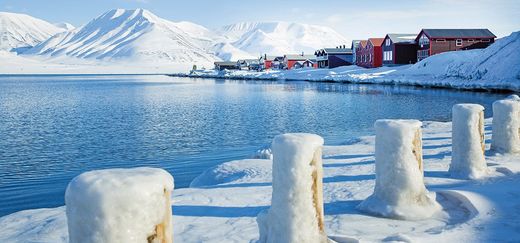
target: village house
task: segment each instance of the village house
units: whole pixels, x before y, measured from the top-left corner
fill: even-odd
[[[417,46],[415,40],[416,34],[387,34],[384,39],[382,48],[383,56],[383,65],[414,64],[417,60]]]
[[[228,70],[234,70],[238,69],[237,62],[233,62],[227,61],[229,62],[224,61],[222,62],[214,62],[214,69],[219,71]]]
[[[485,48],[494,42],[496,37],[492,32],[487,29],[422,29],[415,39],[418,44],[417,57],[417,61],[420,61],[430,56],[444,52],[451,51]]]
[[[360,40],[356,48],[355,54],[356,52],[356,62],[355,62],[357,66],[364,66],[367,59],[366,57],[365,48],[367,44],[367,40]]]
[[[370,68],[381,67],[382,65],[382,46],[384,39],[385,38],[369,38],[364,47],[365,48],[358,48],[359,51],[361,51],[361,55],[362,61],[359,66],[364,66],[362,67]]]
[[[293,69],[308,68],[314,68],[316,66],[314,62],[308,59],[304,61],[298,61],[294,63],[293,68]]]
[[[239,70],[259,70],[260,66],[260,62],[259,59],[240,59],[242,60],[238,60],[236,64]]]
[[[355,64],[357,63],[357,57],[356,50],[359,45],[361,41],[362,40],[353,40],[351,44],[352,56],[352,63]]]
[[[326,48],[318,50],[315,53],[318,68],[333,68],[342,66],[353,65],[353,55],[352,50],[347,48],[343,45],[344,46],[339,46],[335,48]]]
[[[269,56],[266,54],[265,54],[259,59],[260,63],[260,70],[264,70],[271,69],[272,67],[273,62],[276,58],[276,56]]]
[[[303,54],[291,55],[284,55],[283,62],[283,69],[285,69],[290,70],[294,68],[296,63],[300,61],[304,61],[303,62],[307,61],[307,60],[312,62],[313,64],[312,68],[317,68],[316,58],[315,55],[305,55],[302,53]]]

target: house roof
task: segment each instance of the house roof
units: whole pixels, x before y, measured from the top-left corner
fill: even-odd
[[[268,61],[272,61],[278,56],[271,56],[267,55],[269,56],[263,56],[260,58]]]
[[[359,44],[362,48],[366,47],[366,44],[369,42],[366,40],[361,40]]]
[[[382,46],[383,42],[384,42],[384,38],[369,38],[368,41],[372,43],[373,46]]]
[[[221,62],[214,62],[214,65],[227,66],[233,66],[237,64],[236,62],[223,61]]]
[[[285,55],[285,57],[289,60],[302,60],[304,61],[308,59],[310,60],[314,60],[316,59],[315,55],[305,55],[298,54],[294,55]]]
[[[470,37],[477,38],[496,38],[496,37],[492,32],[487,29],[422,29],[421,33],[422,32],[424,32],[428,37],[433,38],[472,38]]]
[[[325,48],[323,49],[326,53],[331,54],[351,54],[352,52],[353,51],[349,48]]]
[[[393,34],[387,34],[388,38],[390,38],[393,43],[415,43],[415,40],[417,36],[416,34],[397,34],[391,33]]]
[[[354,49],[360,44],[361,40],[352,40],[351,48]]]

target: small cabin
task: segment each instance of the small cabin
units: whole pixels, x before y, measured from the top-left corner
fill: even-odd
[[[360,40],[360,41],[356,47],[355,54],[356,52],[356,58],[355,56],[357,66],[364,66],[365,64],[366,57],[365,48],[368,41],[366,40]]]
[[[335,48],[326,48],[318,50],[315,53],[318,68],[336,68],[336,67],[352,65],[353,63],[353,54],[352,49],[347,48],[344,44],[343,46],[339,46]]]
[[[422,29],[415,39],[418,46],[417,53],[417,61],[420,61],[430,56],[444,52],[453,51],[485,48],[494,42],[496,37],[492,32],[487,29]]]
[[[293,55],[284,55],[283,64],[283,68],[289,70],[293,68],[294,68],[294,64],[299,61],[305,61],[309,60],[309,61],[313,62],[313,67],[316,68],[317,68],[316,59],[315,55],[305,55],[302,53],[303,54]]]
[[[264,70],[271,69],[272,67],[273,61],[275,60],[276,56],[269,56],[266,54],[265,54],[259,59],[260,63],[260,70]]]
[[[308,60],[303,61],[299,61],[295,62],[292,68],[293,69],[310,68],[314,68],[315,66],[315,62],[312,61],[307,59]]]
[[[260,66],[260,62],[259,59],[240,59],[242,60],[238,60],[236,64],[239,70],[259,70]]]
[[[417,60],[417,45],[415,41],[416,34],[387,34],[384,39],[382,48],[383,56],[383,65],[388,66],[393,65],[414,64]]]
[[[361,45],[359,46],[363,48],[358,48],[358,52],[359,50],[361,55],[362,60],[358,65],[363,67],[370,68],[381,67],[382,65],[382,46],[384,39],[385,38],[369,38],[364,46]]]
[[[237,62],[234,62],[224,61],[222,62],[214,62],[214,69],[219,71],[228,70],[234,70],[238,69]]]

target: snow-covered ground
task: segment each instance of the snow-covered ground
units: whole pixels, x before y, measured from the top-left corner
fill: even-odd
[[[520,155],[506,155],[487,153],[486,158],[490,171],[488,176],[478,180],[463,180],[450,178],[448,171],[451,158],[451,123],[423,122],[423,146],[425,183],[429,191],[436,193],[436,199],[443,208],[442,212],[427,220],[409,221],[381,218],[367,215],[355,209],[360,202],[372,194],[375,182],[374,152],[375,138],[371,136],[362,137],[358,142],[337,146],[325,146],[323,151],[324,173],[324,186],[325,224],[327,235],[339,242],[363,242],[386,241],[419,242],[520,242],[520,189],[519,185],[520,181]],[[257,214],[270,206],[271,194],[271,160],[261,159],[249,159],[225,163],[209,170],[197,178],[189,188],[175,190],[172,196],[173,206],[174,242],[255,242],[259,236],[256,218]],[[0,242],[67,242],[67,226],[64,207],[49,209],[40,209],[23,211],[0,218]],[[488,150],[491,136],[491,119],[486,119],[485,124],[486,143]]]
[[[269,70],[260,72],[238,71],[219,71],[208,70],[193,72],[189,76],[198,77],[205,77],[239,79],[299,80],[314,81],[324,81],[366,83],[400,84],[471,89],[497,89],[520,90],[520,56],[516,54],[520,48],[520,32],[514,32],[509,36],[498,40],[492,45],[485,49],[451,52],[439,54],[428,58],[414,65],[408,65],[368,69],[356,66],[348,66],[331,69],[314,69],[310,68],[285,71]]]

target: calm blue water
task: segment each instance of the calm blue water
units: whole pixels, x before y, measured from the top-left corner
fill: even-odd
[[[342,144],[362,135],[371,134],[373,122],[380,118],[412,118],[426,120],[446,121],[450,119],[451,105],[462,102],[480,103],[486,107],[486,116],[490,116],[490,104],[505,94],[465,92],[451,90],[388,86],[295,82],[253,82],[191,79],[154,76],[0,76],[0,216],[24,209],[59,206],[64,204],[64,191],[69,180],[84,171],[116,167],[157,166],[166,169],[174,175],[176,188],[187,187],[192,179],[211,166],[227,161],[249,157],[257,150],[268,145],[275,135],[288,132],[307,132],[321,134],[328,144]]]

